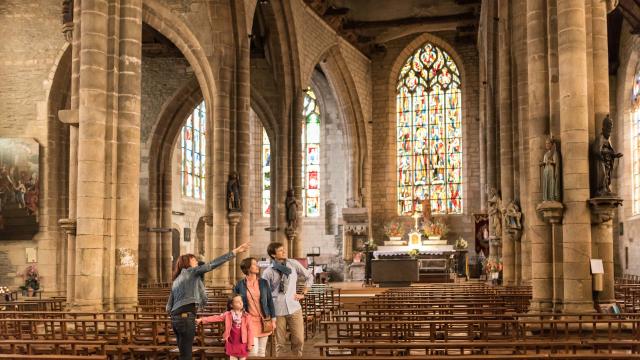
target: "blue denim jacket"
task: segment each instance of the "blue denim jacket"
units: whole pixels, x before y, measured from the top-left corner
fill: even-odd
[[[195,267],[184,269],[173,282],[171,292],[166,307],[166,311],[170,313],[184,305],[195,303],[199,308],[203,308],[207,302],[207,297],[204,284],[202,280],[201,275],[207,272],[211,271],[225,263],[235,256],[232,251],[215,259],[209,263]]]
[[[275,317],[275,309],[272,296],[271,290],[268,281],[258,277],[258,281],[260,293],[260,305],[262,309],[263,315],[266,318]],[[234,290],[235,293],[240,294],[243,300],[245,311],[249,312],[248,305],[247,289],[246,278],[241,280],[235,285]]]

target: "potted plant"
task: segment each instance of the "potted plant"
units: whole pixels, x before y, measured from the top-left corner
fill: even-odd
[[[458,250],[464,250],[468,248],[468,242],[461,237],[460,238],[456,240],[454,247]]]
[[[426,222],[423,226],[423,232],[425,236],[431,240],[438,240],[445,236],[449,230],[448,226],[443,222],[439,220],[435,220],[431,222]]]
[[[399,221],[395,220],[390,222],[384,226],[384,230],[385,234],[390,240],[395,241],[400,241],[404,234],[406,229],[404,223]]]

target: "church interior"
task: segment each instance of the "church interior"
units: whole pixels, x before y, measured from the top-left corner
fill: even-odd
[[[633,261],[640,251],[640,175],[640,0],[0,0],[0,309],[0,359],[177,359],[175,335],[165,309],[181,254],[208,262],[248,242],[251,247],[203,277],[208,302],[204,314],[224,312],[233,285],[244,277],[241,261],[252,256],[263,270],[273,265],[266,247],[277,242],[308,271],[315,283],[301,301],[304,316],[305,358],[564,359],[640,359],[640,262]],[[198,326],[193,355],[200,359],[225,357],[219,323]]]

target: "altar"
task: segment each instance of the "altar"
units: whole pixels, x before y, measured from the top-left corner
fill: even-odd
[[[374,259],[372,263],[372,280],[382,286],[406,286],[413,282],[449,282],[456,251],[453,246],[446,244],[446,240],[440,240],[433,244],[428,244],[429,240],[424,240],[422,245],[402,245],[380,246],[373,253]],[[415,249],[414,253],[410,256],[408,252]]]

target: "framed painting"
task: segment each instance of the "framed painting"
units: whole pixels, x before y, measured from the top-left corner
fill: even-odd
[[[39,204],[39,145],[34,139],[22,138],[0,138],[0,239],[19,239],[30,239],[38,232]]]

